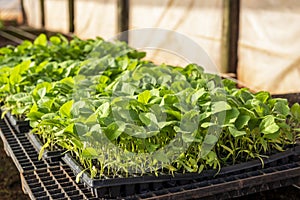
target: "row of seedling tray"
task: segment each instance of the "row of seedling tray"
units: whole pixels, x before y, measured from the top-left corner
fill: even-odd
[[[200,173],[192,173],[168,175],[161,175],[157,177],[152,175],[137,176],[127,178],[123,177],[99,179],[91,179],[87,172],[83,173],[79,184],[75,183],[75,177],[83,170],[79,163],[69,154],[58,148],[53,151],[45,150],[42,159],[38,161],[38,154],[41,149],[43,144],[37,135],[28,133],[29,125],[22,122],[15,121],[12,116],[8,115],[0,122],[1,133],[1,137],[4,143],[5,150],[9,156],[11,156],[21,174],[24,191],[33,199],[90,199],[97,198],[114,199],[118,198],[127,199],[167,199],[200,198],[225,199],[277,188],[294,184],[299,184],[300,174],[300,146],[296,145],[284,152],[275,154],[264,160],[264,168],[260,160],[255,160],[222,168],[218,174],[215,170],[207,170]]]
[[[75,180],[75,176],[71,169],[64,163],[58,159],[56,160],[38,159],[38,153],[28,138],[29,133],[19,132],[14,128],[18,124],[13,125],[9,122],[9,118],[6,117],[0,121],[0,135],[4,145],[4,148],[8,156],[10,156],[18,169],[20,173],[23,191],[30,196],[31,199],[38,199],[42,200],[55,199],[72,199],[76,200],[87,199],[95,199],[89,189],[85,187],[83,183],[76,184]]]

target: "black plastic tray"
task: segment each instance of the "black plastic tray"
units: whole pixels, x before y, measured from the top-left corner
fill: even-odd
[[[83,184],[76,184],[74,175],[70,169],[61,163],[56,166],[54,166],[44,169],[39,169],[31,171],[27,171],[21,175],[22,186],[25,193],[29,195],[31,199],[41,200],[60,199],[65,199],[80,200],[84,199],[95,200],[95,199],[89,190],[85,188]]]
[[[9,112],[8,111],[5,115],[7,119],[11,125],[12,126],[13,126],[18,133],[25,133],[29,132],[30,128],[29,121],[21,121],[16,119],[15,116],[14,116]]]
[[[60,161],[62,156],[63,156],[64,151],[55,146],[55,150],[50,151],[52,150],[45,149],[43,153],[43,158],[52,162]],[[43,144],[38,135],[34,134],[30,133],[26,133],[27,136],[30,141],[35,149],[36,149],[39,153],[42,148]]]
[[[5,118],[4,120],[0,120],[0,135],[4,145],[6,153],[11,157],[19,171],[20,172],[22,172],[39,168],[45,168],[49,165],[48,164],[45,160],[38,160],[38,153],[32,146],[28,139],[24,133],[16,133],[14,128],[10,126],[6,125],[9,123],[8,122]]]
[[[6,118],[0,121],[0,135],[3,142],[6,153],[10,156],[20,173],[23,191],[32,199],[41,200],[61,199],[71,200],[69,199],[79,200],[84,199],[93,200],[97,199],[92,195],[91,191],[82,184],[76,184],[75,179],[76,178],[71,169],[64,163],[62,161],[50,162],[44,159],[38,161],[38,151],[33,146],[27,136],[29,135],[22,133],[18,133]]]
[[[121,199],[132,200],[138,200],[145,199],[150,200],[193,199],[220,200],[230,199],[251,194],[293,185],[294,184],[300,184],[300,162],[295,162],[293,163],[272,167],[250,172],[216,178],[209,180],[204,180],[182,186],[168,187],[156,191],[152,191],[123,198]]]
[[[251,161],[222,168],[218,174],[216,170],[207,170],[200,173],[192,173],[169,175],[161,175],[157,177],[153,175],[148,175],[125,178],[120,176],[115,178],[104,177],[103,179],[91,179],[88,173],[84,172],[80,180],[95,192],[93,193],[98,197],[112,198],[129,196],[135,194],[140,194],[151,191],[159,190],[167,186],[171,187],[184,185],[197,182],[212,180],[219,177],[223,177],[240,174],[250,173],[262,169],[261,161],[257,159]],[[286,151],[275,154],[264,160],[264,168],[267,169],[271,167],[279,166],[300,161],[300,146],[298,145]],[[71,155],[67,153],[62,159],[67,163],[77,176],[83,169]]]
[[[7,150],[17,166],[21,166],[21,177],[23,189],[32,199],[88,199],[92,200],[97,199],[92,193],[99,192],[105,193],[111,192],[111,196],[107,195],[103,198],[117,199],[115,198],[128,199],[197,199],[201,198],[210,199],[225,199],[249,194],[257,192],[295,184],[299,184],[300,178],[299,148],[298,145],[295,149],[272,156],[265,161],[265,169],[260,170],[261,166],[260,162],[252,163],[252,169],[249,169],[248,163],[240,164],[241,170],[227,168],[227,172],[223,176],[219,175],[211,179],[205,179],[193,180],[191,184],[184,181],[171,181],[164,183],[158,183],[134,184],[134,188],[128,185],[117,187],[91,188],[87,187],[85,183],[76,184],[74,170],[62,162],[50,162],[42,160],[46,165],[41,164],[37,159],[38,153],[28,139],[27,135],[15,132],[14,128],[5,120],[0,120],[1,137],[6,146]],[[126,189],[128,190],[143,191],[129,196],[122,196],[126,193]],[[121,197],[115,197],[119,193]]]

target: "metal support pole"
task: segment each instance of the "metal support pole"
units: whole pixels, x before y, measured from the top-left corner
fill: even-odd
[[[221,55],[221,72],[224,73],[237,73],[238,55],[238,46],[239,30],[239,26],[240,4],[240,0],[223,0],[223,19],[222,32]]]
[[[41,24],[42,28],[45,28],[45,1],[44,0],[40,0],[40,4],[41,16]]]
[[[20,4],[22,15],[22,24],[27,25],[28,21],[27,22],[27,17],[24,6],[24,0],[20,0]]]
[[[117,29],[118,33],[122,33],[121,36],[120,35],[119,40],[123,41],[128,42],[128,32],[123,33],[121,32],[127,31],[129,28],[129,7],[130,1],[128,0],[118,0],[117,3],[117,13],[118,11],[117,20]]]
[[[68,3],[69,13],[69,32],[74,33],[75,26],[74,25],[74,0],[70,0],[68,1],[69,5]]]

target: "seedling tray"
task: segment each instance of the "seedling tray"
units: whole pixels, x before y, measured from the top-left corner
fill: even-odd
[[[254,173],[255,174],[258,170],[262,170],[262,163],[258,160],[253,160],[251,161],[222,168],[218,175],[216,170],[207,170],[200,173],[190,173],[182,174],[176,173],[174,176],[170,175],[160,175],[157,177],[153,175],[136,176],[128,177],[128,178],[120,176],[113,178],[109,177],[105,177],[101,179],[91,179],[87,172],[83,173],[81,180],[87,186],[92,189],[93,193],[98,197],[111,198],[124,197],[136,194],[141,194],[153,191],[159,191],[165,187],[170,188],[176,186],[181,186],[192,183],[209,181],[219,183],[218,178],[223,178],[238,175],[242,175]],[[275,154],[264,160],[264,170],[267,170],[273,167],[278,167],[289,164],[294,164],[300,162],[300,146],[298,145],[286,151]],[[63,158],[66,164],[70,166],[70,167],[77,176],[83,169],[70,154],[66,154]]]
[[[75,177],[70,168],[69,168],[62,163],[59,163],[59,165],[43,169],[39,169],[31,171],[27,171],[23,173],[21,177],[22,185],[24,192],[28,194],[31,199],[42,200],[54,199],[79,200],[86,199],[93,200],[95,199],[87,188],[85,188],[83,184],[76,184]]]
[[[49,165],[48,164],[45,160],[38,160],[38,152],[34,149],[32,145],[24,133],[19,133],[13,128],[15,127],[10,126],[8,121],[5,117],[3,120],[0,120],[0,135],[2,140],[4,144],[5,152],[6,150],[7,155],[11,157],[19,171],[21,173],[28,170],[32,170],[40,168],[45,168]]]
[[[64,151],[60,149],[56,146],[55,145],[55,149],[51,151],[52,150],[45,149],[43,153],[43,158],[52,162],[60,161]],[[26,134],[28,138],[37,152],[41,152],[40,151],[42,148],[43,144],[38,135],[30,133],[28,133]]]
[[[112,197],[106,194],[105,198],[140,199],[192,199],[204,197],[206,199],[225,199],[245,195],[256,192],[267,190],[299,183],[300,178],[299,145],[294,148],[273,156],[265,160],[265,168],[261,170],[261,163],[252,161],[247,163],[241,164],[239,170],[233,168],[227,167],[226,172],[222,171],[216,177],[209,179],[206,172],[199,180],[194,178],[190,183],[181,180],[179,181],[170,180],[164,183],[145,183],[135,184],[132,188],[136,191],[144,191],[130,196],[118,197]],[[107,191],[112,193],[112,196],[117,192],[123,195],[126,188],[131,189],[128,185],[116,187],[108,185],[104,187],[94,188],[87,187],[86,183],[75,184],[75,180],[76,174],[73,173],[74,169],[72,169],[63,162],[50,162],[42,160],[45,165],[41,165],[37,159],[38,153],[29,141],[26,134],[21,134],[16,132],[5,119],[0,121],[1,137],[5,145],[6,150],[13,159],[21,173],[22,186],[25,192],[33,199],[97,199],[91,193]],[[250,162],[252,166],[247,166]],[[131,179],[127,179],[129,183]]]
[[[11,125],[12,126],[13,126],[18,133],[25,133],[29,132],[30,128],[29,121],[25,121],[16,119],[16,117],[14,116],[9,112],[8,111],[5,115],[8,121]]]
[[[161,190],[153,191],[124,198],[122,199],[139,200],[143,199],[152,200],[162,200],[166,199],[170,200],[181,199],[195,199],[218,200],[230,199],[255,193],[274,189],[300,183],[300,162],[293,163],[272,167],[250,172],[227,176],[217,177],[210,180],[204,180],[181,186],[169,187],[165,187]]]
[[[75,176],[70,168],[63,163],[58,161],[54,162],[43,159],[38,161],[38,151],[33,146],[28,138],[28,134],[18,133],[5,117],[3,120],[0,120],[0,135],[3,142],[6,153],[10,156],[17,167],[20,173],[23,191],[32,199],[42,200],[59,199],[69,199],[79,200],[84,199],[95,200],[90,190],[83,185],[85,184],[76,184],[75,180]]]

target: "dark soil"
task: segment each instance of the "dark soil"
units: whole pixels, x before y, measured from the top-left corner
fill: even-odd
[[[4,150],[3,143],[1,139],[0,140],[0,191],[0,199],[3,200],[29,200],[29,196],[23,193],[21,186],[20,175],[18,171],[10,157],[7,156]]]

